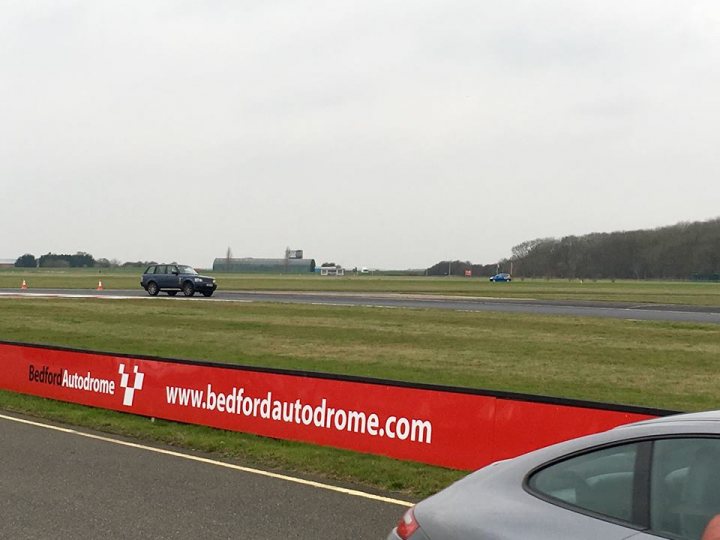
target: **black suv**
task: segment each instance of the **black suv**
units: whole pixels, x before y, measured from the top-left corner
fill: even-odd
[[[155,296],[162,290],[171,296],[175,296],[181,290],[185,296],[193,296],[196,292],[201,292],[204,296],[209,297],[213,294],[217,287],[214,277],[201,276],[191,267],[185,265],[171,264],[158,264],[149,266],[142,275],[141,285],[150,295]]]

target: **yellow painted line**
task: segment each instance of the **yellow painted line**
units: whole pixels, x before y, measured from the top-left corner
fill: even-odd
[[[232,464],[207,458],[200,457],[125,441],[83,432],[72,429],[60,427],[0,414],[1,419],[75,435],[104,442],[194,461],[247,473],[285,481],[352,496],[407,507],[413,506],[414,503],[392,498],[376,495],[356,490],[331,485],[290,476]]]

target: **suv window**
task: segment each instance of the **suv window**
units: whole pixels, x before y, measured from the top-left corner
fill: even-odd
[[[167,272],[166,267],[167,269],[166,265],[159,265],[156,267],[155,274],[166,274]]]
[[[633,517],[634,483],[639,444],[633,443],[599,450],[571,458],[549,466],[534,474],[529,481],[529,488],[540,494],[578,508],[630,523]]]
[[[676,438],[656,441],[653,453],[650,496],[651,520],[651,529],[658,534],[676,539],[689,540],[701,540],[708,523],[720,514],[720,439],[706,438]]]
[[[145,271],[144,273],[147,274],[151,274],[155,272],[155,266],[149,266]]]

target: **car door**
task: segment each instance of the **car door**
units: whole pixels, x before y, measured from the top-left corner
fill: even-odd
[[[649,501],[650,525],[647,532],[638,533],[630,538],[634,540],[647,540],[661,538],[667,538],[675,540],[720,540],[720,438],[705,436],[686,436],[655,440],[652,456]]]
[[[152,265],[148,267],[147,267],[143,273],[141,280],[141,284],[145,287],[149,281],[153,280],[154,278],[154,274],[156,269],[156,265]]]
[[[181,278],[179,274],[178,265],[168,265],[167,268],[168,273],[167,278],[168,288],[180,288],[181,284]]]
[[[155,279],[157,283],[160,288],[166,288],[170,286],[168,278],[168,269],[167,265],[157,265],[155,272]]]

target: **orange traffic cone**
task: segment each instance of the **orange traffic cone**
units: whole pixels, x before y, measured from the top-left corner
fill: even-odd
[[[97,290],[104,290],[104,288],[101,280],[100,279],[97,287]]]
[[[21,289],[24,290],[28,289],[28,288],[27,284],[25,280],[23,280],[21,285]]]

